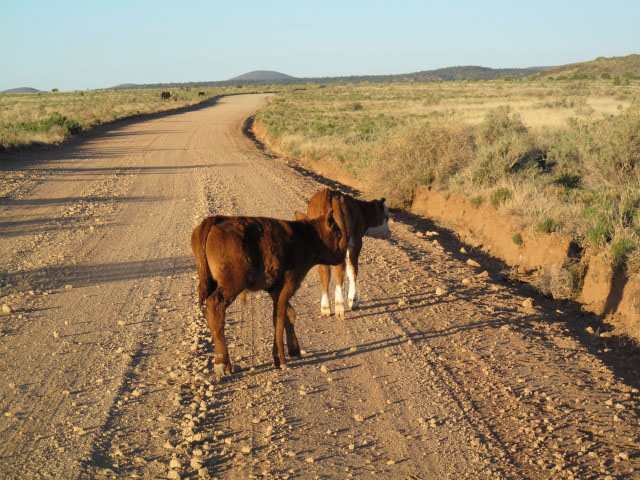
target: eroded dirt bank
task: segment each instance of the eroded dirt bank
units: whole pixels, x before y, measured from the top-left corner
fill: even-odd
[[[512,266],[536,270],[540,273],[556,274],[561,268],[580,268],[583,279],[577,286],[576,298],[588,310],[601,315],[607,315],[611,324],[620,327],[620,333],[628,335],[640,343],[640,272],[630,273],[621,267],[613,265],[611,261],[590,251],[583,252],[571,238],[558,235],[548,235],[527,231],[523,232],[518,218],[499,214],[490,205],[473,206],[469,200],[457,194],[432,191],[419,187],[410,211],[431,218],[453,229],[466,241],[477,244],[483,244],[483,249]],[[512,239],[514,233],[521,233],[521,244],[516,244]]]
[[[0,251],[3,259],[0,302],[11,311],[0,316],[0,471],[4,478],[291,478],[605,478],[634,478],[640,468],[638,426],[638,351],[587,331],[596,319],[574,308],[548,301],[485,273],[486,258],[479,253],[459,254],[461,244],[427,222],[407,215],[396,216],[392,241],[365,239],[360,280],[361,311],[348,312],[345,323],[319,317],[319,284],[314,270],[294,299],[298,317],[298,334],[305,354],[284,372],[271,368],[271,304],[265,294],[250,294],[247,305],[233,305],[228,318],[227,335],[237,374],[217,385],[208,381],[211,348],[204,322],[195,305],[195,279],[188,238],[197,221],[209,213],[265,215],[287,218],[328,181],[301,168],[261,156],[241,134],[242,121],[262,105],[264,95],[222,98],[215,106],[116,128],[84,143],[2,164]],[[470,257],[482,266],[467,265]]]

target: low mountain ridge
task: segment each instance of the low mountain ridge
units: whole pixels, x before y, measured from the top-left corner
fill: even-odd
[[[574,63],[550,68],[534,75],[534,78],[562,77],[567,78],[593,77],[604,78],[608,76],[612,78],[618,77],[629,78],[640,78],[640,55],[636,54],[631,54],[626,56],[612,57],[599,57],[590,61]]]
[[[256,81],[267,81],[285,79],[292,79],[297,78],[289,75],[274,71],[256,70],[231,78],[230,81],[241,81],[245,80]]]
[[[11,93],[36,93],[42,91],[37,89],[29,87],[17,87],[19,88],[14,88],[1,91],[0,90],[0,94]]]

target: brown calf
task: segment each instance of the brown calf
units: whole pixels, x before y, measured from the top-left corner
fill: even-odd
[[[345,261],[333,267],[336,282],[335,305],[335,313],[337,318],[344,321],[344,301],[342,292],[345,270],[349,279],[349,308],[354,310],[358,308],[358,297],[356,285],[358,270],[358,260],[362,245],[362,239],[365,235],[377,238],[388,238],[391,234],[388,224],[389,212],[384,200],[363,201],[330,189],[325,189],[318,192],[310,199],[307,213],[309,217],[321,216],[333,208],[337,222],[344,232],[346,238],[347,248]],[[328,265],[319,265],[318,270],[322,285],[321,314],[328,317],[331,313],[328,291],[331,273]]]
[[[309,270],[319,263],[335,265],[345,261],[346,241],[340,228],[334,219],[333,210],[329,211],[317,218],[309,219],[303,214],[296,212],[297,222],[258,217],[237,217],[217,216],[207,217],[194,230],[191,237],[191,244],[197,266],[199,281],[199,300],[201,307],[206,301],[206,318],[214,343],[214,372],[217,378],[231,373],[231,365],[224,334],[224,322],[226,310],[239,294],[245,291],[267,291],[273,299],[273,322],[275,330],[273,349],[273,359],[276,367],[286,368],[283,343],[283,331],[286,331],[289,356],[299,356],[300,348],[294,329],[295,313],[289,302]]]
[[[171,96],[171,92],[169,91],[165,91],[161,92],[161,99],[164,100],[169,100]]]
[[[205,96],[205,92],[201,91],[197,93],[199,94],[197,95],[201,96]]]

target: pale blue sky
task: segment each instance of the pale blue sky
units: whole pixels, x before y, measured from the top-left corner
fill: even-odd
[[[554,65],[590,60],[600,56],[619,56],[640,52],[640,0],[483,1],[407,1],[301,1],[281,0],[207,1],[136,1],[0,0],[0,90],[24,86],[47,90],[57,88],[64,90],[110,87],[122,83],[146,83],[224,80],[252,70],[274,70],[300,77],[404,73],[457,65],[479,65],[497,68]]]

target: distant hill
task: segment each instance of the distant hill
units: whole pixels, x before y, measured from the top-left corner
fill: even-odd
[[[599,57],[591,61],[570,64],[554,67],[538,73],[534,75],[534,78],[556,77],[575,78],[586,78],[593,77],[602,78],[602,74],[607,74],[612,78],[616,77],[627,78],[640,78],[640,55],[635,54],[618,57]]]
[[[243,81],[247,80],[252,81],[267,81],[280,80],[292,79],[296,78],[279,72],[273,71],[256,70],[246,73],[230,79],[230,81]]]
[[[523,78],[542,71],[550,67],[507,68],[500,68],[496,69],[487,67],[475,66],[456,66],[443,68],[410,74],[415,80],[425,77],[432,77],[437,80],[450,81],[468,79],[489,80],[508,77],[515,78]]]
[[[311,83],[326,84],[338,82],[347,83],[373,82],[430,81],[449,81],[466,79],[487,80],[510,77],[515,79],[523,78],[542,71],[551,67],[507,68],[494,69],[486,67],[474,66],[459,66],[402,74],[378,75],[343,76],[337,77],[294,77],[277,72],[267,71],[253,71],[225,81],[142,84],[124,84],[113,87],[118,89],[131,88],[170,88],[193,87],[197,85],[201,87],[231,86],[244,85],[282,85]]]
[[[124,83],[126,84],[121,84],[113,87],[111,88],[118,89],[131,89],[140,88],[140,86],[136,84],[132,83]]]
[[[28,87],[20,87],[18,88],[9,89],[1,91],[0,90],[0,94],[7,93],[36,93],[41,91],[39,90],[34,88]]]

